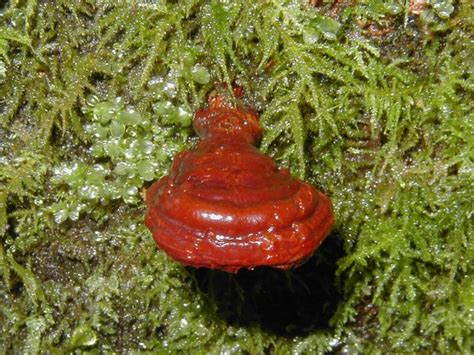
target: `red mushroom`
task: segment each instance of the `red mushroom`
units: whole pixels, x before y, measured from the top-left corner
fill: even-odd
[[[257,266],[268,266],[283,269],[299,266],[311,256],[328,234],[334,221],[329,198],[310,185],[292,177],[287,168],[278,168],[271,158],[261,153],[254,145],[262,135],[257,115],[248,110],[229,107],[218,97],[210,104],[209,108],[198,111],[194,116],[193,125],[201,140],[195,149],[182,152],[176,156],[169,176],[164,176],[147,190],[146,201],[148,208],[145,223],[152,232],[156,243],[174,259],[186,265],[219,269],[235,273],[241,268],[251,269]]]

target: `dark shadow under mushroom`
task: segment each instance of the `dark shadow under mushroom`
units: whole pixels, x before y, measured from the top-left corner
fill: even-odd
[[[196,280],[196,286],[208,297],[208,301],[217,307],[218,316],[222,317],[227,323],[245,326],[256,325],[267,331],[284,336],[292,336],[303,335],[315,329],[329,328],[329,321],[337,307],[340,297],[335,274],[338,260],[342,255],[342,241],[335,230],[308,261],[299,268],[283,271],[267,267],[259,267],[252,271],[248,270],[240,270],[236,275],[217,270],[188,268]]]

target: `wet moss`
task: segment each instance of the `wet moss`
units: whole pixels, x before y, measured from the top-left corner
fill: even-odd
[[[285,1],[260,2],[188,1],[113,3],[28,0],[6,3],[0,11],[0,330],[0,352],[111,351],[276,353],[400,351],[468,352],[474,322],[472,266],[473,126],[472,26],[474,11],[468,1],[439,0],[428,4],[396,1],[327,2]],[[233,275],[183,268],[157,249],[143,223],[144,207],[141,194],[151,181],[165,174],[174,155],[194,143],[190,122],[192,112],[205,104],[207,96],[214,90],[226,92],[236,83],[245,89],[245,102],[259,110],[264,131],[261,149],[332,196],[337,220],[335,230],[323,247],[301,269],[285,272],[264,269]]]

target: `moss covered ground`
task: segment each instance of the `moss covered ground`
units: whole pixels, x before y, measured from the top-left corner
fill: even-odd
[[[293,1],[280,0],[258,1],[65,1],[18,0],[1,3],[0,16],[0,353],[74,352],[79,353],[123,352],[282,353],[355,353],[410,352],[469,353],[474,323],[473,235],[472,202],[474,194],[473,31],[474,12],[471,1]],[[193,145],[196,139],[190,127],[192,113],[204,104],[212,90],[228,91],[222,83],[244,87],[247,104],[258,109],[265,133],[260,148],[298,176],[315,184],[332,197],[337,223],[327,241],[303,267],[285,272],[262,268],[231,275],[215,271],[182,267],[157,249],[144,223],[143,189],[167,172],[174,154]]]

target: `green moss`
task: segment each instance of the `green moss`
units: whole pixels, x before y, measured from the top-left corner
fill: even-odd
[[[38,2],[31,0],[7,3],[0,11],[0,300],[0,352],[73,352],[123,351],[239,353],[380,352],[384,348],[397,352],[468,352],[474,326],[472,214],[474,141],[472,36],[473,10],[469,2],[433,1],[417,15],[406,2],[363,1],[352,5],[326,3],[314,8],[305,1],[233,2],[216,1],[142,2]],[[245,103],[260,110],[264,135],[260,148],[301,177],[314,183],[332,197],[337,222],[333,233],[310,261],[299,269],[285,272],[263,269],[230,275],[221,272],[183,268],[158,250],[143,223],[144,207],[140,193],[153,181],[167,172],[174,154],[192,145],[191,116],[213,90],[224,91],[235,83],[245,87]]]

